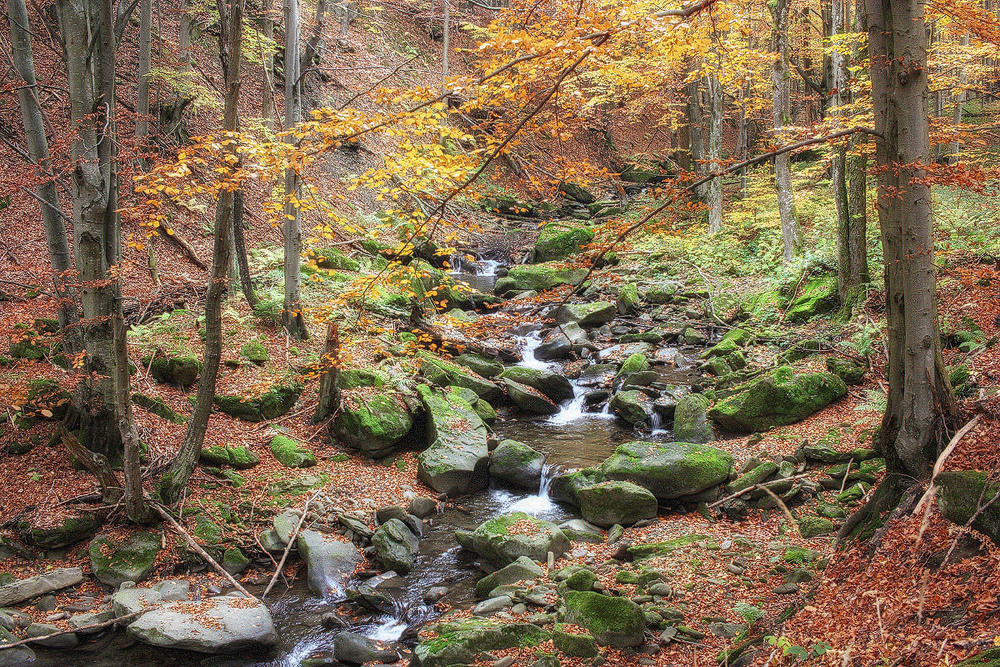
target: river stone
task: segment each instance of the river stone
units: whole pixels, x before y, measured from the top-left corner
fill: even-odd
[[[473,607],[472,614],[475,616],[491,616],[504,609],[507,609],[513,606],[513,599],[508,595],[501,595],[480,602]]]
[[[1000,502],[991,502],[1000,492],[1000,486],[988,479],[986,474],[979,471],[966,470],[941,472],[935,479],[935,484],[939,489],[937,496],[938,505],[943,517],[961,526],[966,525],[975,516],[971,527],[989,537],[1000,546]]]
[[[427,433],[430,446],[418,456],[418,478],[437,492],[452,496],[470,493],[485,488],[488,483],[488,460],[487,430],[483,421],[469,404],[453,393],[445,395],[435,392],[430,386],[420,385],[418,392],[427,413]]]
[[[339,632],[334,639],[334,649],[333,653],[336,660],[346,664],[357,665],[376,663],[392,664],[398,661],[400,656],[396,651],[381,649],[375,641],[362,635],[351,632]]]
[[[580,503],[578,493],[581,488],[592,485],[604,480],[603,476],[596,468],[587,468],[579,470],[557,474],[552,478],[549,488],[549,495],[554,500],[569,503],[578,507]]]
[[[417,356],[422,374],[432,383],[441,386],[449,386],[470,389],[476,393],[476,395],[489,401],[494,401],[501,397],[501,392],[495,383],[466,367],[425,351],[418,351]]]
[[[559,412],[559,406],[536,389],[504,378],[503,383],[511,400],[521,409],[532,414],[545,415],[552,415]]]
[[[269,612],[264,604],[257,600],[239,596],[222,596],[196,601],[169,602],[146,613],[127,627],[129,634],[139,641],[156,646],[207,653],[233,653],[260,646],[276,645],[278,637]]]
[[[47,639],[32,642],[33,644],[47,648],[60,649],[72,649],[78,646],[80,642],[76,633],[68,633]],[[41,623],[33,623],[26,629],[25,633],[27,638],[32,638],[41,637],[61,631],[63,629],[53,624]]]
[[[480,598],[487,598],[493,590],[499,586],[505,586],[522,581],[538,579],[544,575],[542,568],[531,559],[526,556],[521,556],[511,563],[480,579],[476,585],[476,595]]]
[[[637,425],[645,423],[648,419],[652,411],[652,399],[641,391],[637,390],[617,391],[610,401],[610,406],[616,415],[630,424]]]
[[[537,490],[540,485],[544,460],[544,455],[522,443],[510,439],[502,440],[493,452],[489,470],[492,477],[515,487],[532,490]]]
[[[419,540],[401,520],[392,518],[381,525],[375,532],[371,540],[380,561],[386,569],[391,570],[403,575],[408,574],[414,566],[415,556],[419,550]]]
[[[617,524],[628,526],[640,520],[656,518],[657,512],[657,500],[647,489],[627,481],[609,481],[581,488],[578,492],[583,519],[597,526],[607,528]]]
[[[34,662],[36,657],[34,651],[27,646],[22,645],[8,649],[0,650],[0,667],[21,667]],[[10,633],[8,629],[0,626],[0,643],[13,643],[19,640],[19,638]]]
[[[363,454],[372,458],[381,458],[393,452],[396,444],[409,432],[413,424],[413,418],[406,404],[398,393],[391,391],[372,393],[362,390],[342,393],[341,408],[333,423],[332,430],[337,439],[358,450]]]
[[[520,647],[534,647],[549,637],[548,633],[539,626],[524,622],[507,622],[478,617],[471,617],[454,620],[448,619],[432,625],[428,628],[433,634],[432,638],[421,641],[414,649],[410,667],[446,667],[471,664],[485,658],[487,652]]]
[[[580,251],[581,247],[591,242],[594,237],[594,232],[582,226],[562,221],[554,221],[546,224],[542,229],[536,242],[534,252],[534,258],[536,262],[547,262],[557,260],[562,260]]]
[[[336,537],[313,530],[302,530],[297,537],[297,546],[302,559],[306,562],[308,574],[308,587],[315,593],[322,596],[339,596],[343,594],[345,580],[351,576],[362,557],[356,546],[349,542],[338,540]]]
[[[633,441],[619,446],[613,454],[601,464],[598,470],[605,478],[630,481],[646,488],[659,500],[670,500],[698,493],[724,482],[729,475],[733,460],[731,455],[723,450],[701,444],[676,442],[660,443]]]
[[[0,587],[0,607],[15,605],[29,599],[82,583],[84,577],[80,567],[59,569],[24,579],[13,581]]]
[[[316,465],[317,461],[315,454],[296,441],[286,436],[278,435],[271,440],[270,449],[275,458],[285,467],[294,468],[304,468]]]
[[[583,369],[578,380],[579,385],[585,387],[595,387],[603,385],[608,385],[615,376],[617,372],[617,365],[613,364],[593,364]]]
[[[706,443],[715,439],[715,435],[707,417],[709,399],[702,394],[689,394],[684,396],[677,402],[674,414],[673,434],[678,441],[696,443]]]
[[[535,357],[540,360],[549,361],[569,358],[575,346],[582,345],[588,341],[586,332],[577,324],[569,323],[550,331],[543,341],[535,350]]]
[[[646,624],[645,614],[640,606],[626,598],[609,596],[594,592],[568,590],[565,595],[565,622],[583,627],[593,634],[598,644],[619,648],[634,647],[642,643]]]
[[[421,519],[428,517],[437,512],[438,502],[433,498],[423,496],[419,496],[410,500],[407,507],[407,512]]]
[[[161,536],[156,533],[139,532],[120,542],[109,536],[101,534],[93,539],[89,546],[89,553],[94,576],[103,583],[116,588],[126,581],[137,582],[146,578],[152,570],[162,545]]]
[[[717,403],[709,412],[709,417],[724,429],[739,433],[762,432],[774,427],[790,424],[806,418],[847,394],[847,386],[841,378],[830,373],[820,372],[813,373],[799,372],[788,366],[782,366],[749,383],[744,390]]]
[[[575,394],[572,385],[568,379],[550,370],[529,368],[521,366],[513,366],[506,369],[500,374],[501,378],[509,379],[520,384],[535,388],[554,402],[572,399]]]
[[[566,304],[557,311],[556,320],[560,324],[576,323],[582,327],[597,326],[607,323],[614,319],[617,314],[617,306],[613,303],[601,301],[586,303]]]
[[[582,282],[588,272],[587,268],[570,269],[560,268],[556,265],[540,263],[528,265],[518,265],[510,267],[505,284],[509,291],[518,290],[530,290],[541,291],[568,284],[575,286]],[[502,293],[498,284],[498,293]]]
[[[546,562],[548,552],[553,552],[557,558],[566,552],[570,547],[570,541],[554,523],[532,517],[522,512],[500,516],[482,523],[473,531],[456,531],[456,538],[462,546],[478,553],[497,567],[502,567],[515,561],[520,557],[525,556],[537,562]]]
[[[123,583],[121,588],[113,594],[111,601],[114,618],[120,618],[157,605],[165,601],[183,601],[189,599],[190,585],[187,581],[164,580],[149,588],[137,588],[128,583]]]
[[[604,541],[603,534],[599,528],[581,519],[572,519],[558,525],[564,534],[573,542],[577,542],[600,543]]]
[[[498,376],[504,371],[504,367],[502,363],[494,359],[473,353],[464,353],[454,358],[455,362],[472,370],[472,371],[485,378],[492,378]]]

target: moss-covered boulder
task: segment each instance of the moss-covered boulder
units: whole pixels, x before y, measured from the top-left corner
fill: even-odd
[[[310,250],[307,255],[318,267],[329,270],[359,271],[360,266],[359,262],[348,256],[340,250],[336,248],[329,247],[327,248],[315,248]]]
[[[388,380],[384,374],[378,371],[366,368],[349,368],[338,371],[337,384],[341,390],[349,390],[361,387],[381,387],[388,383]]]
[[[504,367],[502,363],[494,359],[473,353],[464,353],[454,358],[455,363],[462,365],[485,378],[493,378],[500,375],[504,371]]]
[[[138,582],[143,580],[151,573],[162,544],[161,536],[157,533],[139,532],[121,541],[106,535],[99,535],[92,540],[89,546],[89,553],[93,574],[98,580],[107,585],[116,588],[124,582]]]
[[[637,313],[641,306],[641,302],[637,285],[634,283],[626,283],[620,286],[616,303],[618,313],[624,315],[629,315]]]
[[[186,424],[187,418],[173,410],[163,399],[136,392],[132,396],[133,404],[174,424]]]
[[[214,401],[216,406],[221,412],[245,421],[256,422],[275,419],[288,413],[297,401],[303,389],[302,383],[294,382],[273,384],[270,389],[256,397],[252,398],[236,395],[216,395]]]
[[[634,441],[619,446],[611,456],[602,463],[598,470],[604,478],[630,481],[646,488],[659,500],[672,500],[700,492],[725,482],[729,475],[733,460],[728,452],[702,444],[677,442],[661,443]]]
[[[549,638],[549,632],[538,626],[524,622],[505,622],[501,620],[473,617],[454,620],[444,620],[429,627],[430,637],[419,642],[414,649],[411,663],[412,667],[448,667],[476,663],[488,652],[536,646]]]
[[[836,530],[836,525],[831,519],[818,516],[806,516],[799,519],[798,526],[801,537],[807,539],[832,533]]]
[[[515,513],[500,516],[482,523],[473,531],[456,531],[456,538],[462,546],[478,553],[497,567],[503,567],[523,556],[538,562],[545,562],[550,551],[558,558],[570,548],[570,541],[556,524],[536,518],[522,512]]]
[[[335,436],[338,440],[360,451],[366,456],[373,458],[381,458],[393,452],[396,445],[413,427],[413,417],[406,403],[398,393],[393,391],[384,391],[356,390],[342,393],[341,409],[334,421],[332,429]]]
[[[627,357],[617,373],[617,377],[626,377],[634,373],[647,371],[650,367],[649,361],[645,354],[641,352],[635,352]]]
[[[153,357],[143,357],[143,366],[148,368],[151,375],[158,381],[162,383],[175,385],[184,388],[191,386],[196,382],[202,366],[201,361],[193,355],[170,355],[158,354]]]
[[[560,473],[552,478],[549,488],[549,495],[554,500],[571,504],[579,507],[580,503],[579,494],[580,489],[604,481],[603,475],[595,468],[587,468],[578,470]]]
[[[534,491],[538,489],[540,484],[544,461],[544,455],[524,444],[511,439],[505,439],[497,446],[492,455],[489,468],[490,476],[506,485]]]
[[[785,316],[786,321],[794,323],[807,321],[818,315],[835,310],[839,304],[839,297],[837,277],[833,275],[824,275],[806,280],[786,309]]]
[[[558,190],[565,197],[581,204],[587,205],[596,202],[596,197],[590,191],[577,183],[569,182],[564,182],[559,185]]]
[[[249,469],[259,463],[259,457],[244,446],[235,446],[235,447],[215,445],[210,447],[201,449],[200,461],[205,464],[216,466],[228,465],[236,469]]]
[[[709,412],[709,417],[724,430],[740,433],[758,432],[800,421],[847,394],[846,384],[841,378],[830,373],[820,372],[816,373],[798,372],[790,366],[782,366],[752,381],[742,391],[719,402]]]
[[[607,323],[614,319],[618,310],[616,304],[605,301],[597,301],[585,303],[567,304],[559,308],[556,315],[557,322],[561,324],[575,323],[583,327],[592,327]]]
[[[418,478],[439,493],[445,493],[451,496],[465,494],[485,488],[488,481],[488,451],[486,426],[470,404],[455,393],[442,394],[425,385],[417,388],[427,415],[427,435],[430,446],[418,456]]]
[[[21,521],[18,525],[19,532],[24,540],[40,549],[57,549],[74,544],[90,537],[95,533],[100,525],[100,520],[96,514],[90,513],[80,513],[53,520],[41,520]]]
[[[754,467],[737,478],[726,487],[726,492],[730,494],[736,493],[762,483],[776,473],[779,469],[778,465],[770,461],[765,461]]]
[[[241,356],[251,362],[257,365],[263,365],[267,363],[269,356],[267,348],[259,341],[251,341],[241,346]]]
[[[554,415],[560,410],[557,404],[535,388],[515,382],[509,379],[501,379],[511,401],[522,410],[531,414],[544,415]]]
[[[570,591],[566,592],[564,601],[565,607],[564,622],[585,628],[591,632],[598,644],[619,648],[633,647],[642,643],[646,624],[645,615],[641,606],[624,597],[613,597],[590,591]]]
[[[594,232],[583,226],[563,221],[554,221],[545,225],[542,229],[535,246],[535,261],[544,262],[562,260],[580,251],[582,247],[590,243],[594,237]]]
[[[403,522],[396,518],[392,518],[381,525],[374,533],[371,539],[372,544],[380,561],[385,568],[404,575],[411,571],[415,562],[415,557],[419,550],[419,540]]]
[[[472,390],[480,397],[490,401],[495,401],[502,395],[499,387],[493,382],[481,376],[469,368],[445,359],[426,351],[418,351],[417,356],[422,374],[431,382],[440,386],[464,387]]]
[[[637,390],[617,391],[610,401],[610,408],[618,417],[632,425],[637,425],[645,423],[652,413],[652,399],[641,391]]]
[[[275,458],[284,466],[290,468],[304,468],[316,465],[317,461],[315,454],[296,441],[286,436],[278,435],[271,440],[270,449]]]
[[[578,496],[583,519],[597,526],[608,528],[616,524],[628,526],[640,520],[655,518],[657,513],[657,501],[653,494],[645,488],[626,481],[606,481],[579,489]]]
[[[708,420],[707,413],[710,402],[708,398],[700,394],[687,394],[677,402],[674,412],[673,434],[678,441],[696,443],[706,443],[715,439],[715,435],[711,425]]]
[[[570,657],[591,658],[598,655],[598,648],[594,636],[587,632],[582,632],[573,626],[559,623],[553,627],[553,646],[563,654]]]
[[[50,347],[43,337],[33,330],[15,327],[15,331],[12,333],[9,345],[9,356],[14,359],[35,360],[41,360],[50,354]]]
[[[574,398],[574,390],[569,380],[563,376],[549,370],[530,368],[522,366],[513,366],[506,369],[500,374],[500,378],[509,379],[520,384],[529,386],[538,390],[553,401],[558,402]]]
[[[499,280],[496,286],[497,293],[501,295],[508,291],[525,290],[543,291],[562,285],[571,285],[575,286],[582,282],[587,273],[587,269],[580,268],[576,269],[563,268],[547,264],[532,264],[512,266],[502,284]]]
[[[522,556],[509,564],[480,579],[476,585],[476,594],[478,598],[487,598],[495,588],[512,584],[522,581],[533,580],[540,578],[545,574],[542,568],[528,557]]]
[[[963,471],[951,471],[940,473],[935,479],[935,484],[939,489],[937,496],[938,506],[943,516],[949,520],[961,526],[965,525],[975,516],[971,527],[991,538],[996,544],[1000,545],[1000,502],[991,502],[1000,492],[1000,485],[989,480],[986,474],[979,471],[967,470]]]
[[[788,298],[779,290],[775,289],[749,295],[745,298],[740,307],[741,311],[759,321],[768,322],[777,321],[781,316],[781,312],[789,303]]]
[[[955,667],[1000,667],[1000,647],[995,648],[991,648],[967,658],[959,663],[956,664]]]
[[[711,347],[701,354],[701,358],[708,359],[715,357],[726,357],[753,342],[754,336],[748,330],[741,328],[734,328],[728,332],[720,339],[718,343]]]
[[[838,357],[828,357],[826,361],[826,365],[829,372],[839,377],[848,385],[858,385],[863,379],[865,368],[860,364],[851,360]]]

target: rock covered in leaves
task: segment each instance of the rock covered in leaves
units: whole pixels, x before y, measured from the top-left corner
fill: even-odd
[[[196,601],[180,601],[167,603],[144,614],[128,626],[129,635],[142,642],[155,646],[213,654],[218,653],[234,653],[257,647],[274,645],[278,638],[270,613],[264,604],[257,600],[233,594]]]
[[[303,385],[297,382],[275,383],[265,392],[255,397],[247,397],[239,395],[216,395],[213,402],[221,412],[245,421],[256,422],[275,419],[288,413],[296,402],[303,389]]]
[[[93,539],[89,546],[89,553],[93,574],[102,583],[116,588],[126,581],[139,582],[146,578],[152,570],[161,548],[161,536],[156,533],[139,532],[121,542],[107,535],[100,535]]]
[[[503,384],[511,401],[522,410],[529,413],[541,415],[553,415],[559,411],[558,405],[537,389],[508,379],[502,379]]]
[[[47,520],[36,519],[21,521],[18,525],[18,529],[23,538],[32,545],[44,549],[57,549],[74,544],[90,537],[96,532],[100,525],[100,520],[96,514],[87,512],[77,513],[54,520]]]
[[[450,495],[461,495],[485,488],[488,481],[488,459],[487,430],[485,424],[470,404],[454,392],[442,394],[425,385],[420,385],[418,392],[427,414],[427,433],[430,446],[418,456],[418,478],[436,491]]]
[[[501,621],[476,617],[456,619],[446,618],[430,626],[432,637],[422,641],[415,647],[411,663],[412,667],[444,667],[476,663],[485,653],[514,648],[535,646],[549,637],[549,632],[538,626],[524,622],[505,623]]]
[[[568,379],[550,370],[530,368],[522,366],[513,366],[502,371],[499,377],[511,380],[520,384],[535,388],[554,402],[558,402],[574,398],[574,388]]]
[[[456,538],[462,546],[476,552],[498,567],[502,567],[524,556],[539,562],[544,562],[549,552],[553,552],[557,558],[567,551],[570,545],[570,541],[555,524],[528,515],[522,512],[499,516],[482,523],[473,531],[456,531]]]

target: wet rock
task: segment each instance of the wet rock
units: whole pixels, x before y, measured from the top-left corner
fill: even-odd
[[[557,474],[551,479],[549,490],[550,497],[555,500],[569,503],[578,507],[580,503],[578,495],[578,489],[603,481],[604,477],[597,469],[591,468]]]
[[[520,409],[533,414],[544,415],[556,414],[559,410],[558,405],[536,389],[504,378],[502,381],[510,398]]]
[[[140,532],[129,537],[122,543],[109,536],[101,535],[93,539],[89,546],[89,554],[94,576],[103,583],[116,588],[126,581],[137,582],[146,578],[152,570],[162,545],[161,536],[157,533]]]
[[[0,587],[0,607],[10,606],[48,593],[82,583],[84,575],[79,567],[59,569],[43,574],[11,582]]]
[[[588,340],[586,332],[578,324],[570,323],[552,330],[544,339],[542,343],[535,349],[535,357],[540,360],[551,361],[569,358],[575,347],[585,344]]]
[[[531,559],[526,556],[521,556],[511,563],[480,579],[476,585],[476,595],[481,598],[489,596],[494,589],[500,586],[505,586],[523,581],[538,579],[544,575],[542,568]]]
[[[396,662],[401,658],[397,651],[383,649],[373,640],[356,633],[348,632],[339,632],[334,639],[334,658],[343,663],[354,665],[359,665],[371,663],[380,663],[391,664]]]
[[[422,374],[434,384],[441,386],[449,386],[469,389],[475,392],[478,397],[491,401],[496,401],[501,396],[501,392],[495,383],[466,367],[426,351],[418,351],[417,356]]]
[[[511,380],[520,384],[535,388],[553,401],[558,402],[574,398],[574,391],[572,385],[567,378],[548,370],[530,368],[519,366],[513,366],[501,372],[500,377]]]
[[[393,517],[381,525],[375,532],[372,538],[372,543],[376,550],[379,559],[385,568],[405,575],[412,570],[415,560],[415,556],[419,550],[419,540],[402,521]]]
[[[431,604],[438,602],[448,594],[449,590],[447,586],[434,586],[425,591],[422,597],[425,602]]]
[[[593,543],[600,543],[604,541],[603,534],[599,528],[581,519],[573,519],[558,525],[565,535],[573,542],[579,541]]]
[[[647,489],[627,481],[609,481],[581,488],[578,493],[581,512],[585,520],[595,525],[607,528],[616,524],[631,525],[642,519],[655,518],[657,513],[657,500]]]
[[[535,490],[539,488],[544,461],[544,455],[522,443],[508,439],[502,441],[493,452],[489,469],[491,477],[514,487],[531,490]]]
[[[390,390],[380,393],[363,395],[350,392],[343,392],[341,409],[333,423],[332,430],[337,439],[358,450],[363,454],[372,458],[381,458],[393,452],[396,444],[409,432],[413,424],[413,417],[406,403],[398,393]]]
[[[610,406],[616,415],[630,424],[636,425],[645,423],[652,412],[652,399],[639,390],[617,391],[610,401]]]
[[[436,513],[438,504],[434,498],[424,497],[416,497],[411,499],[407,507],[407,512],[421,519],[426,518]]]
[[[678,441],[703,444],[715,440],[715,435],[707,416],[709,402],[708,398],[700,394],[688,394],[680,399],[676,405],[673,428],[674,436]]]
[[[591,632],[598,644],[621,648],[637,646],[642,643],[646,625],[644,612],[640,606],[629,600],[586,591],[568,591],[565,596],[565,622],[585,628]]]
[[[284,466],[290,468],[306,468],[316,465],[317,461],[315,454],[298,442],[285,436],[279,435],[273,438],[270,444],[270,449],[275,458]]]
[[[352,543],[338,540],[333,536],[313,530],[305,530],[298,533],[297,544],[300,555],[307,565],[308,585],[313,592],[322,596],[342,593],[345,579],[352,575],[356,566],[361,560],[361,554]]]
[[[441,395],[425,385],[420,385],[418,391],[428,415],[427,425],[428,439],[432,444],[418,456],[418,478],[439,493],[445,493],[451,496],[465,494],[485,488],[488,482],[488,454],[486,426],[468,403],[453,394]]]
[[[568,304],[562,306],[556,313],[556,319],[558,323],[563,325],[573,323],[586,327],[598,326],[613,320],[617,314],[617,305],[604,301],[586,303]]]
[[[497,567],[502,567],[524,556],[538,562],[546,562],[548,552],[553,552],[558,558],[570,548],[570,541],[555,524],[532,517],[522,512],[500,516],[482,523],[473,531],[456,531],[456,538],[461,545],[478,553]]]
[[[634,441],[619,446],[613,454],[600,465],[598,472],[606,479],[630,481],[649,490],[659,500],[670,500],[698,493],[724,482],[729,475],[733,456],[722,450],[697,443],[658,443]]]
[[[245,597],[223,596],[196,601],[171,602],[146,613],[127,627],[129,635],[142,642],[156,646],[207,653],[232,653],[259,646],[269,646],[275,644],[278,638],[269,611],[261,602]]]
[[[534,646],[548,637],[548,633],[536,625],[523,622],[510,623],[475,617],[455,620],[448,618],[427,628],[435,633],[433,639],[422,641],[415,647],[411,663],[412,667],[446,667],[474,663],[484,658],[484,653],[522,646]]]
[[[587,274],[587,268],[571,269],[561,268],[554,264],[540,263],[542,264],[519,265],[510,267],[506,279],[498,280],[495,289],[496,293],[502,295],[509,291],[526,290],[543,291],[561,285],[578,285]]]
[[[62,649],[72,649],[78,646],[80,642],[76,633],[68,633],[46,639],[42,639],[32,642],[33,644],[47,648]],[[55,625],[43,623],[34,623],[27,628],[25,633],[27,638],[43,637],[60,631],[62,629]]]

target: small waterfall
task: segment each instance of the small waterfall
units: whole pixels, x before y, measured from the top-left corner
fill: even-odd
[[[523,338],[522,355],[522,359],[517,365],[532,369],[547,370],[552,370],[553,364],[536,359],[535,354],[535,350],[541,345],[542,341],[541,335],[537,332],[533,332]]]
[[[667,433],[667,429],[665,428],[662,416],[654,410],[651,415],[650,418],[651,435],[654,436],[661,435]]]
[[[555,509],[555,504],[549,495],[549,489],[551,482],[557,471],[555,467],[544,463],[542,471],[539,489],[536,495],[523,497],[508,508],[510,512],[522,512],[534,516],[542,515],[551,512]]]

